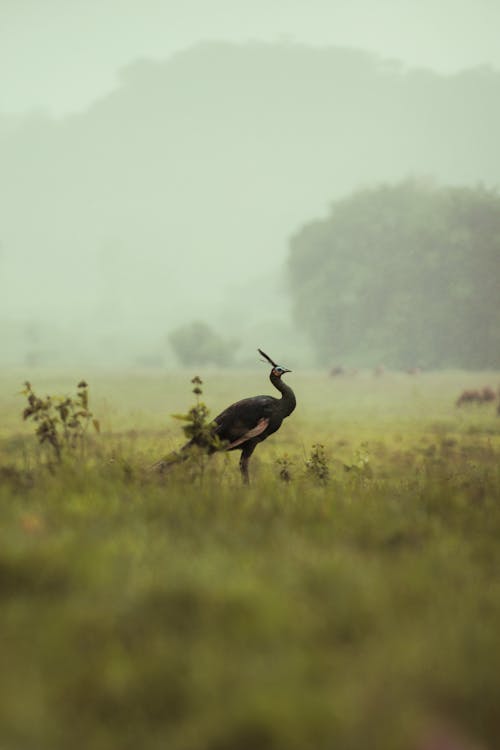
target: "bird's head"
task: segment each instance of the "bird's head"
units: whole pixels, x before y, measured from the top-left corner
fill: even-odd
[[[258,349],[259,353],[272,365],[272,369],[271,374],[278,378],[280,378],[284,374],[292,371],[276,363],[266,354],[260,349]]]
[[[292,372],[290,369],[282,367],[283,366],[277,365],[272,369],[271,374],[276,377],[281,378],[282,375],[286,373]]]

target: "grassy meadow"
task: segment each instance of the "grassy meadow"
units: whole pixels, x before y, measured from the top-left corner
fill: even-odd
[[[499,385],[499,373],[392,373],[332,378],[323,373],[292,373],[286,378],[296,392],[298,407],[280,430],[257,448],[250,462],[251,486],[241,486],[237,452],[216,455],[207,463],[179,467],[162,477],[147,471],[149,465],[184,442],[180,424],[169,414],[187,411],[194,401],[189,373],[7,373],[0,376],[0,747],[4,750],[161,750],[494,750],[500,746],[500,425],[495,404],[454,407],[462,389]],[[101,434],[90,434],[84,450],[50,471],[30,425],[19,418],[26,401],[18,394],[27,376],[38,395],[73,393],[82,375],[89,379],[91,408],[100,421]],[[272,391],[265,367],[253,373],[202,372],[204,398],[213,416],[234,400]],[[328,476],[321,478],[309,460],[316,444],[323,444]],[[286,466],[289,482],[279,477]]]

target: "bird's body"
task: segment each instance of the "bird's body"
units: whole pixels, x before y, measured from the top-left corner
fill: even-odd
[[[216,417],[214,421],[216,425],[214,432],[225,445],[225,450],[241,450],[240,468],[244,481],[248,483],[248,461],[257,445],[279,429],[284,419],[292,413],[296,406],[296,400],[293,390],[281,380],[282,373],[290,371],[275,365],[270,375],[270,379],[273,384],[282,394],[281,399],[266,395],[262,395],[244,399],[233,404]]]
[[[260,348],[259,352],[273,365],[269,378],[276,389],[281,392],[281,399],[266,395],[261,395],[243,399],[230,405],[214,419],[212,437],[218,437],[222,451],[241,450],[240,469],[244,483],[249,482],[248,462],[257,445],[279,429],[284,419],[292,413],[296,406],[294,391],[282,380],[282,375],[291,371],[273,362]],[[177,457],[187,458],[190,448],[196,445],[207,449],[207,453],[213,453],[218,449],[213,446],[200,445],[200,441],[193,437],[181,450]],[[161,469],[177,461],[167,459],[154,466]]]

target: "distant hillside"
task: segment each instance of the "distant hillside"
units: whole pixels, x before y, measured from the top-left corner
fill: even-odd
[[[360,51],[333,48],[317,49],[298,45],[253,43],[243,46],[207,42],[163,62],[140,61],[124,69],[118,89],[81,113],[57,121],[40,115],[0,122],[1,261],[0,318],[6,314],[61,315],[69,320],[98,321],[101,328],[114,324],[139,331],[145,327],[166,330],[181,319],[195,317],[200,311],[233,305],[233,320],[251,321],[258,298],[231,297],[230,287],[278,270],[286,254],[287,240],[297,226],[326,209],[330,201],[362,185],[424,174],[447,183],[499,184],[498,135],[500,131],[500,73],[481,68],[446,77],[424,70],[408,70]]]

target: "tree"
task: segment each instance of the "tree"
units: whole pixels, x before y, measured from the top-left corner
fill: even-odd
[[[394,367],[417,365],[431,367],[499,368],[500,364],[500,308],[498,301],[500,282],[500,198],[497,192],[483,188],[450,187],[442,188],[410,179],[398,184],[364,190],[333,204],[328,218],[307,224],[291,240],[289,263],[290,284],[296,324],[309,335],[321,363],[344,362],[365,365],[381,362]]]
[[[211,364],[223,367],[230,366],[233,362],[236,345],[234,341],[224,339],[210,328],[205,322],[194,321],[176,329],[169,334],[168,340],[180,362],[184,366],[193,366]]]

